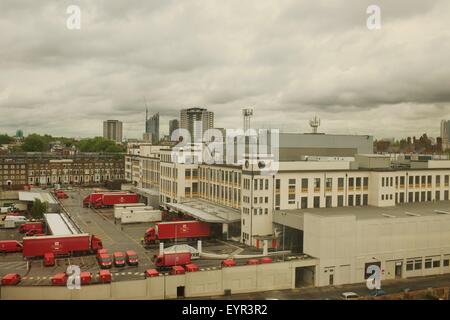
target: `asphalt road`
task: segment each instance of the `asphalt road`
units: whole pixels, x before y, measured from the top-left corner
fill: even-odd
[[[290,300],[312,300],[339,299],[342,292],[354,292],[362,296],[369,296],[369,290],[364,283],[360,284],[354,284],[339,286],[315,287],[304,288],[288,290],[282,290],[270,291],[247,294],[238,294],[230,296],[211,297],[211,299],[250,300],[265,300],[269,299]],[[406,279],[383,281],[380,287],[388,294],[399,293],[408,288],[412,291],[430,288],[437,288],[446,286],[450,286],[450,274],[435,276],[421,277]]]

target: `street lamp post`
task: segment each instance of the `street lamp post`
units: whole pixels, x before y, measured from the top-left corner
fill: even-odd
[[[283,258],[283,262],[285,259],[285,223],[283,223],[283,237],[282,242]],[[286,214],[287,213],[283,212],[281,213],[284,218]]]

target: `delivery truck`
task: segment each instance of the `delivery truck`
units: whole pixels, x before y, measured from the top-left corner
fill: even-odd
[[[23,237],[23,256],[26,258],[35,258],[42,257],[47,253],[52,253],[56,256],[62,256],[79,255],[95,253],[98,250],[103,248],[102,241],[94,235],[86,234],[73,234],[75,235],[53,236]]]
[[[153,258],[153,262],[158,269],[164,269],[171,268],[174,266],[181,266],[192,263],[191,262],[191,253],[189,252],[178,252],[174,253],[165,253],[161,255],[155,255]]]
[[[155,210],[141,211],[135,210],[137,211],[127,212],[123,212],[121,216],[121,223],[124,224],[134,223],[153,222],[158,222],[162,221],[162,215],[160,210]]]
[[[114,206],[115,204],[128,203],[137,203],[139,196],[133,193],[122,193],[124,192],[118,193],[115,192],[111,193],[103,193],[91,194],[89,199],[84,198],[83,203],[87,206],[91,206],[95,208],[99,208],[110,207]]]
[[[94,206],[92,205],[97,201],[102,198],[102,197],[105,193],[112,194],[126,194],[129,192],[121,191],[108,191],[110,192],[103,191],[105,192],[100,191],[96,191],[88,195],[83,199],[83,203],[84,207]]]
[[[181,240],[182,239],[191,240],[203,238],[210,236],[210,224],[205,222],[197,221],[172,221],[170,222],[164,222],[158,223],[153,227],[148,228],[144,235],[144,245],[148,245],[162,241],[171,241],[175,239]]]

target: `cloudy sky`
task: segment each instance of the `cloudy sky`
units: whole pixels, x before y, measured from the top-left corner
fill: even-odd
[[[19,127],[27,134],[32,132],[79,137],[102,135],[102,120],[118,119],[124,122],[124,137],[140,137],[144,129],[144,96],[151,112],[160,112],[162,133],[168,132],[168,120],[178,117],[180,108],[199,106],[215,111],[217,127],[235,128],[242,125],[241,108],[251,107],[255,109],[254,125],[303,132],[310,131],[307,120],[316,114],[322,119],[321,132],[371,134],[377,137],[398,137],[426,133],[438,136],[440,119],[450,119],[450,0],[304,0],[79,0],[0,0],[0,132],[14,133]],[[371,3],[381,7],[381,30],[371,31],[366,27],[367,8]],[[81,30],[69,30],[66,26],[68,6],[74,4],[81,8]]]

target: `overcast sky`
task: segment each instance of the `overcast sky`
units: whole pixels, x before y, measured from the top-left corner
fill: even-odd
[[[215,112],[216,127],[242,127],[241,108],[254,107],[254,125],[281,129],[287,131],[309,132],[308,119],[316,114],[322,119],[321,132],[371,134],[377,137],[398,137],[426,133],[438,137],[440,119],[450,119],[450,1],[446,0],[225,0],[141,0],[70,0],[0,0],[0,132],[12,134],[20,127],[27,134],[34,132],[79,137],[102,135],[102,120],[115,119],[123,121],[125,138],[141,137],[144,130],[145,97],[151,113],[160,112],[162,133],[167,133],[169,119],[179,117],[179,109],[187,107],[205,107]],[[366,27],[367,7],[371,4],[380,5],[382,24],[381,30],[371,31]],[[81,30],[70,30],[66,28],[67,6],[77,4],[81,9]]]

